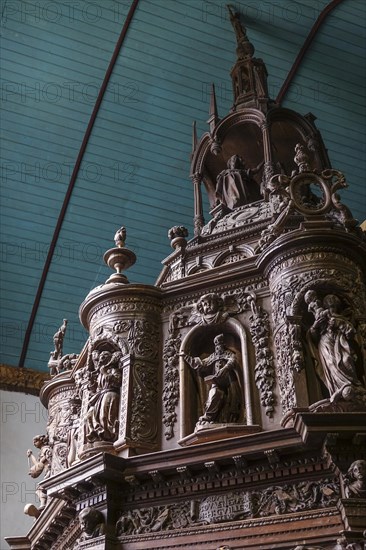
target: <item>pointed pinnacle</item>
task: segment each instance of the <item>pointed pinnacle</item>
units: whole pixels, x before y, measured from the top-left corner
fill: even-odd
[[[217,121],[218,119],[218,115],[216,99],[215,88],[215,86],[213,82],[211,88],[210,105],[210,109],[209,111],[210,117],[214,117]]]
[[[209,117],[208,121],[207,121],[210,126],[210,133],[212,134],[219,120],[216,101],[215,88],[214,84],[212,83],[211,93],[210,100]]]
[[[192,130],[192,155],[193,155],[196,149],[197,145],[197,134],[196,125],[196,121],[193,121]]]

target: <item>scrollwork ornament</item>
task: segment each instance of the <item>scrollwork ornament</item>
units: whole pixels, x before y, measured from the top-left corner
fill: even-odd
[[[136,361],[134,365],[133,374],[133,395],[131,417],[131,436],[132,440],[141,442],[154,443],[157,432],[157,425],[155,413],[158,395],[157,392],[157,375],[155,365]]]
[[[192,500],[191,502],[182,502],[178,504],[171,504],[164,506],[146,508],[124,512],[117,521],[116,526],[116,536],[133,535],[144,533],[166,531],[170,531],[176,529],[182,529],[203,523],[198,521],[195,512],[195,504]]]
[[[131,323],[128,334],[127,339],[129,345],[130,353],[136,356],[152,359],[156,359],[159,347],[159,332],[156,323],[148,320],[140,319]]]
[[[337,170],[331,169],[327,169],[322,172],[321,175],[328,184],[330,188],[331,199],[331,203],[339,217],[339,220],[347,230],[351,229],[356,230],[357,222],[353,217],[349,208],[344,205],[340,202],[340,197],[337,192],[338,190],[347,188],[348,186],[345,177],[343,173]]]

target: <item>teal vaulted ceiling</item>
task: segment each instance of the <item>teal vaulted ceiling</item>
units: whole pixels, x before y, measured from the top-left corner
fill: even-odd
[[[230,69],[235,61],[235,38],[223,0],[140,0],[124,41],[93,128],[74,187],[44,286],[23,366],[46,371],[54,333],[65,317],[70,321],[63,352],[79,352],[86,336],[78,320],[78,307],[90,289],[106,280],[110,272],[101,259],[104,251],[112,246],[115,230],[123,224],[127,229],[127,246],[137,254],[137,262],[127,274],[131,282],[153,284],[161,270],[161,260],[170,252],[167,230],[175,224],[186,225],[192,237],[193,195],[189,174],[192,120],[196,120],[199,136],[207,129],[210,82],[215,82],[219,114],[226,115],[232,103]],[[1,101],[2,115],[1,215],[1,363],[17,366],[42,272],[67,187],[102,81],[133,0],[56,0],[4,0],[2,7]],[[333,166],[345,172],[350,187],[342,193],[342,199],[361,223],[366,218],[365,161],[365,37],[366,7],[363,0],[343,0],[333,9],[319,29],[296,74],[283,102],[283,106],[315,115]],[[324,0],[268,0],[261,2],[238,0],[231,2],[240,13],[257,56],[265,59],[272,99],[276,97],[315,20],[328,2]]]

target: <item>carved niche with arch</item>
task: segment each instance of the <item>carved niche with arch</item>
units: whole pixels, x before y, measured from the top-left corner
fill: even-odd
[[[337,411],[355,409],[363,411],[366,407],[366,376],[359,323],[355,314],[356,308],[350,294],[333,281],[321,278],[316,281],[308,281],[295,296],[291,309],[292,315],[288,316],[294,338],[293,347],[298,350],[298,364],[297,393],[301,388],[306,388],[302,398],[311,410]],[[303,342],[303,346],[297,346],[298,342]]]
[[[183,339],[180,348],[180,364],[181,426],[181,445],[188,445],[192,440],[192,434],[196,433],[197,439],[193,438],[193,443],[202,438],[220,438],[251,433],[261,430],[259,426],[254,424],[254,412],[253,399],[248,357],[247,336],[245,329],[237,319],[221,317],[218,323],[206,324],[199,324],[190,329]],[[226,377],[230,368],[231,372],[231,380],[216,384],[217,374],[223,366]],[[220,401],[220,405],[216,409],[215,415],[208,414],[208,409],[212,409],[213,400]],[[233,399],[237,399],[235,415],[230,414],[230,409],[233,405]],[[221,346],[221,353],[214,355],[217,351],[217,345]],[[225,369],[225,365],[229,360],[231,367]],[[230,390],[230,385],[235,385],[236,389]],[[202,374],[201,366],[206,372]]]

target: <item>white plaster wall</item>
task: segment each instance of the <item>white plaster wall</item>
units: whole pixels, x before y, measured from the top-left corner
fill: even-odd
[[[44,434],[47,421],[47,412],[41,403],[38,397],[21,393],[0,390],[0,471],[1,493],[0,544],[1,550],[9,548],[4,540],[6,536],[26,535],[33,523],[33,519],[23,513],[25,504],[30,503],[38,505],[35,495],[35,486],[43,477],[43,473],[38,480],[31,478],[28,474],[28,459],[26,455],[27,449],[32,449],[36,457],[39,451],[33,447],[32,441],[35,435]]]

